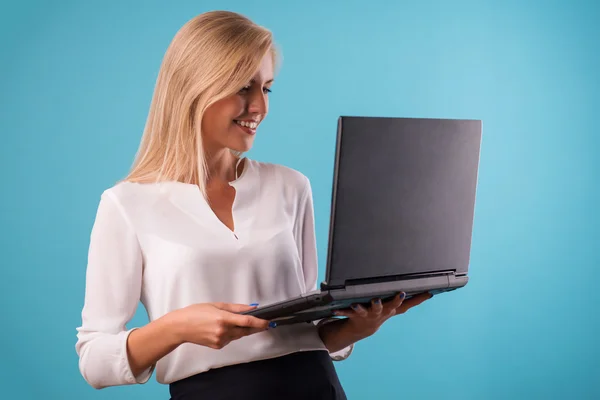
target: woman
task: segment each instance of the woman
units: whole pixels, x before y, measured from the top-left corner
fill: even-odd
[[[277,327],[264,320],[239,314],[260,302],[271,303],[317,288],[317,262],[311,186],[305,175],[286,167],[252,160],[240,156],[251,148],[258,128],[268,113],[268,98],[278,57],[269,31],[232,12],[209,12],[192,19],[178,32],[167,51],[159,73],[145,131],[132,171],[125,179],[102,193],[91,235],[87,271],[85,302],[76,346],[82,375],[94,388],[147,382],[156,369],[157,381],[170,385],[171,398],[241,399],[341,399],[346,398],[331,359],[346,359],[355,342],[374,334],[386,319],[424,301],[429,295],[415,297],[403,303],[401,296],[384,305],[374,298],[372,305],[338,313],[346,318]],[[151,321],[141,328],[126,328],[141,300]]]

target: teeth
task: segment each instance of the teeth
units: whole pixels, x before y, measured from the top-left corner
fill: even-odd
[[[256,122],[237,121],[236,121],[234,121],[238,124],[242,126],[247,127],[255,130],[258,125],[258,123]]]

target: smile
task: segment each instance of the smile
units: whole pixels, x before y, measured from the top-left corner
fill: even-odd
[[[241,121],[235,120],[234,121],[235,123],[241,126],[246,127],[252,129],[256,129],[258,125],[258,122]]]

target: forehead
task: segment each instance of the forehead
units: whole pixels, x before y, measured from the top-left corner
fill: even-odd
[[[254,75],[252,80],[253,82],[262,83],[271,82],[273,79],[273,61],[272,56],[269,51],[263,58],[257,70]]]

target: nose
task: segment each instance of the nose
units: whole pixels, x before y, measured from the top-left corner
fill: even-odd
[[[260,91],[255,91],[249,96],[248,103],[248,112],[251,114],[255,114],[266,115],[268,111],[268,100],[267,95]]]

